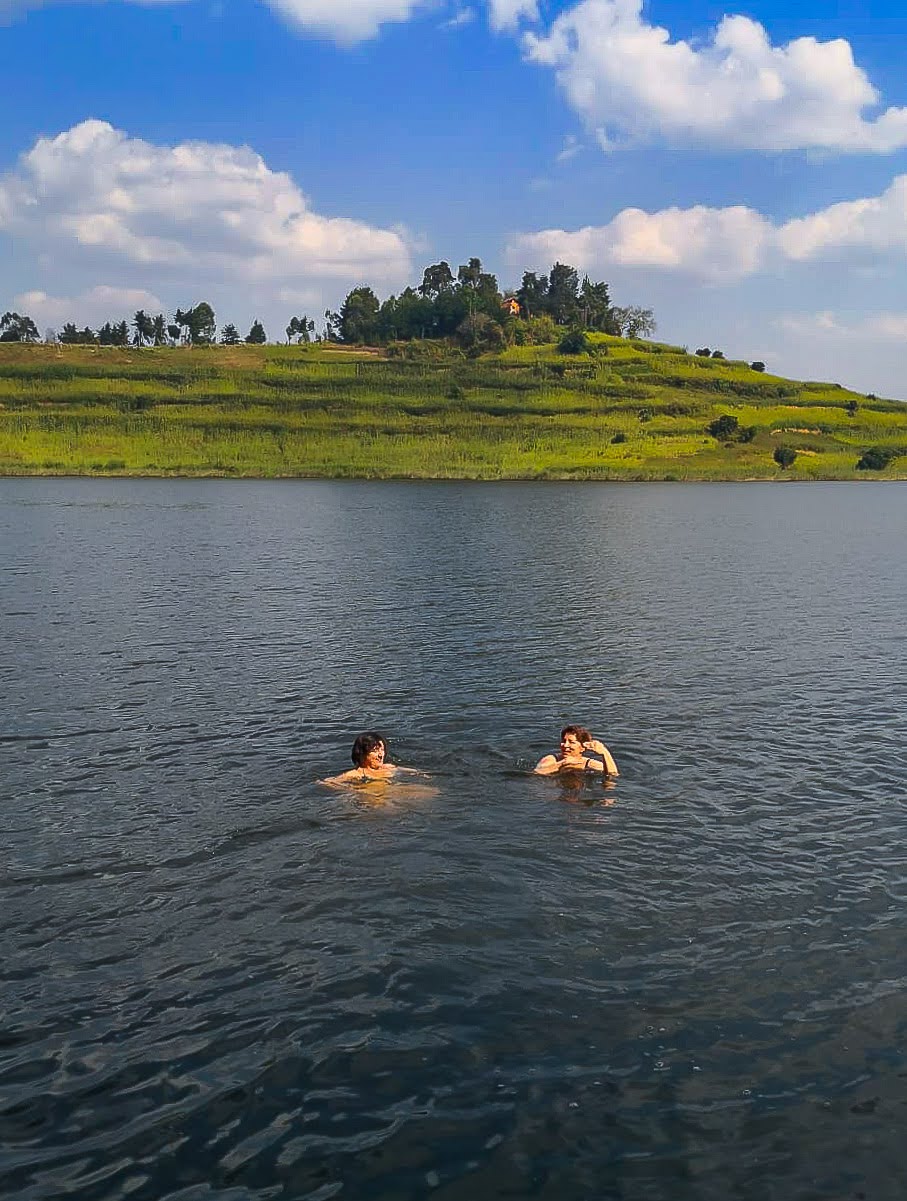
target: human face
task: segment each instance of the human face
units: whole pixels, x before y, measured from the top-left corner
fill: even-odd
[[[572,758],[579,757],[582,753],[582,744],[577,736],[573,733],[566,733],[561,740],[561,753],[563,757]]]
[[[368,753],[365,760],[364,767],[369,770],[376,771],[382,767],[385,759],[386,749],[382,742],[378,746]]]

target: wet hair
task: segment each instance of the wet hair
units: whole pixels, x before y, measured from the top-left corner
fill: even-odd
[[[592,742],[592,736],[589,730],[578,725],[568,725],[561,730],[561,741],[566,735],[571,734],[575,736],[581,743]]]
[[[362,733],[356,738],[351,751],[351,758],[354,765],[358,767],[363,767],[369,754],[380,746],[386,746],[386,740],[377,732],[372,731]]]

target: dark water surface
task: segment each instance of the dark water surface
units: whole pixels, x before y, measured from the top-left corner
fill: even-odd
[[[7,1198],[159,1201],[489,1198],[818,1201],[901,1199],[907,1176],[907,673],[907,485],[507,485],[0,480],[0,1194]],[[393,757],[433,773],[436,796],[334,794],[314,781],[345,766],[354,733],[374,725],[388,734]],[[613,791],[528,776],[567,719],[589,723],[611,747],[624,773]]]

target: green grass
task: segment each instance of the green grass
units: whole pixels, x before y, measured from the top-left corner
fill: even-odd
[[[0,475],[175,475],[452,478],[678,479],[682,480],[907,478],[907,405],[856,394],[831,383],[792,381],[754,371],[741,362],[696,358],[675,347],[596,335],[593,355],[561,356],[554,347],[518,347],[470,361],[458,352],[425,345],[412,360],[337,347],[254,347],[144,350],[0,344]],[[710,422],[726,412],[756,431],[750,442],[719,443],[706,432]],[[870,445],[905,450],[883,472],[857,472],[856,461]],[[782,472],[771,456],[781,442],[799,451],[794,466]]]

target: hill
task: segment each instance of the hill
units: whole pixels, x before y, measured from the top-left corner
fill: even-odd
[[[593,334],[591,354],[563,355],[553,346],[516,347],[471,359],[438,343],[413,342],[380,351],[330,345],[135,349],[0,344],[0,475],[90,475],[523,479],[687,480],[907,478],[907,405],[845,390],[836,384],[792,381],[754,370],[744,363],[702,357],[662,344]],[[782,445],[797,454],[792,464],[782,469],[774,455]],[[857,463],[871,449],[878,469],[858,470]]]

